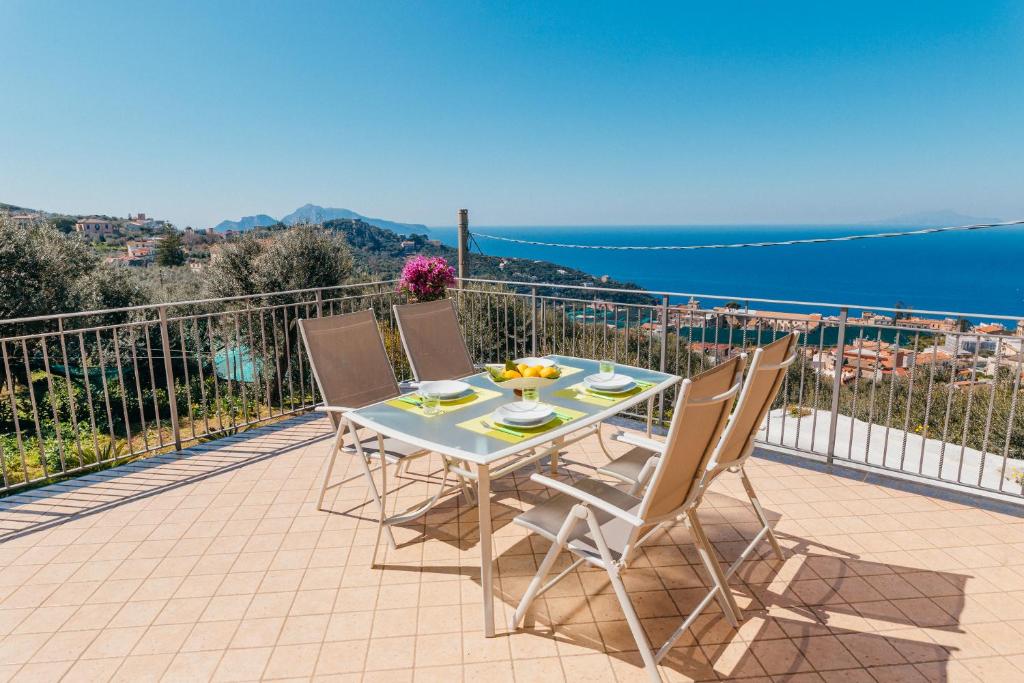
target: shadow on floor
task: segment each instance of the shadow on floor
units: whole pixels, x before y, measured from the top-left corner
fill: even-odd
[[[151,457],[24,492],[0,499],[0,542],[5,541],[187,485],[326,440],[331,435],[315,424],[320,415],[309,415],[261,427],[179,451]]]

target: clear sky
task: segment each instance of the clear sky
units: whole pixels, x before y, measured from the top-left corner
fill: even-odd
[[[196,227],[260,212],[279,217],[306,202],[350,208],[368,215],[432,224],[452,224],[458,207],[469,207],[474,224],[651,224],[856,221],[907,212],[951,208],[971,215],[1024,217],[1024,3],[1012,1],[600,3],[185,2],[0,0],[0,201],[50,210],[123,214],[140,211]]]

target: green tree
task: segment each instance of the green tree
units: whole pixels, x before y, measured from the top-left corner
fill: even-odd
[[[233,296],[310,288],[335,286],[346,282],[352,273],[353,261],[349,247],[343,235],[314,226],[296,226],[271,238],[261,240],[252,235],[247,235],[236,241],[225,245],[220,255],[211,263],[207,285],[212,295],[219,296]]]
[[[76,237],[66,236],[53,226],[44,224],[22,227],[5,217],[0,217],[0,319],[46,315],[81,310],[87,292],[86,279],[99,265],[98,258],[87,244]]]
[[[184,265],[186,258],[182,243],[182,239],[180,233],[171,226],[164,230],[157,246],[156,259],[157,265],[167,267],[174,267]]]
[[[56,229],[65,234],[73,233],[76,222],[76,219],[68,216],[59,216],[52,219],[52,224]]]

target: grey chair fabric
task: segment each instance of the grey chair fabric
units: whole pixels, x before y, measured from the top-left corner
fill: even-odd
[[[639,482],[646,466],[652,455],[651,451],[639,446],[635,446],[598,469],[600,472],[629,483]]]
[[[326,406],[357,408],[400,395],[400,391],[377,325],[372,309],[328,317],[299,320],[299,324],[314,375]],[[338,415],[332,412],[332,417],[337,425]]]
[[[589,478],[569,483],[534,474],[531,479],[552,489],[555,494],[532,509],[517,516],[513,522],[553,542],[509,622],[513,630],[520,626],[533,601],[584,562],[605,570],[634,637],[650,680],[661,681],[657,663],[712,600],[718,600],[727,619],[734,626],[738,625],[739,610],[727,586],[726,577],[694,511],[701,498],[705,469],[714,459],[733,404],[741,386],[745,355],[737,357],[682,383],[663,453],[655,462],[653,475],[642,496],[634,495],[599,480]],[[691,526],[694,542],[713,583],[711,590],[655,654],[620,574],[626,571],[638,548],[662,526],[674,524],[685,516]],[[550,582],[544,583],[562,550],[568,550],[578,559]]]
[[[390,516],[386,515],[387,481],[387,466],[430,454],[427,450],[396,439],[376,434],[360,436],[354,426],[345,419],[344,412],[401,395],[400,391],[372,309],[335,316],[300,320],[299,325],[311,367],[324,402],[320,409],[328,413],[335,425],[336,433],[318,501],[318,509],[323,510],[326,491],[341,484],[329,484],[339,452],[357,456],[362,464],[370,494],[379,509],[377,541],[374,547],[374,565],[381,535],[385,528],[390,547],[397,547],[390,526],[405,522],[425,514],[447,490],[450,463],[443,458],[444,477],[434,495],[415,508]],[[370,464],[378,461],[382,485],[378,488]],[[345,444],[346,433],[353,434],[350,445]]]
[[[475,369],[459,324],[454,301],[450,299],[442,299],[437,301],[400,305],[395,305],[394,309],[404,347],[416,381],[456,379],[473,374]]]

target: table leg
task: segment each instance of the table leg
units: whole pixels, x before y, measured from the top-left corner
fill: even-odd
[[[559,462],[559,454],[561,446],[564,442],[564,437],[559,437],[553,440],[553,449],[550,458],[550,472],[552,477],[557,476],[557,470]]]
[[[483,595],[484,634],[486,638],[495,636],[494,613],[494,595],[493,576],[491,510],[490,471],[488,465],[479,465],[477,469],[477,503],[479,518],[481,565],[481,584]]]
[[[646,434],[649,439],[652,436],[653,430],[654,396],[652,396],[648,401],[647,407],[646,426]]]

